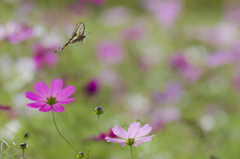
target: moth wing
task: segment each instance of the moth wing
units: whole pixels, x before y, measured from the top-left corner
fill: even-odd
[[[82,22],[78,22],[75,27],[74,32],[73,30],[72,36],[76,35],[81,23]]]
[[[81,22],[79,22],[79,26],[77,30],[76,29],[76,34],[80,35],[78,36],[83,36],[83,35],[85,31],[85,25]]]
[[[82,22],[78,22],[76,25],[76,26],[72,34],[72,36],[76,36],[74,35],[79,34],[81,37],[83,35],[85,30],[85,26]]]

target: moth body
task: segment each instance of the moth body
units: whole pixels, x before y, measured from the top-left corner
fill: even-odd
[[[63,50],[68,44],[72,43],[81,42],[83,42],[83,40],[86,36],[84,34],[85,29],[85,25],[81,22],[77,23],[77,24],[73,32],[71,37],[67,43],[61,48],[61,47],[58,49]],[[53,51],[56,52],[58,51]]]

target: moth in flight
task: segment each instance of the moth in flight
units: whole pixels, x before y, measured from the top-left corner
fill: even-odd
[[[79,43],[83,41],[83,40],[86,36],[84,34],[85,30],[85,26],[84,23],[80,22],[78,22],[74,30],[70,39],[69,40],[63,47],[59,47],[59,50],[63,50],[69,43],[74,43],[78,42]],[[54,51],[54,52],[58,52],[56,51],[58,50]]]

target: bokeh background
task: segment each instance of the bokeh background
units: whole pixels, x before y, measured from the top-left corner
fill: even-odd
[[[58,134],[54,126],[51,112],[45,113],[27,107],[26,103],[30,102],[25,96],[26,91],[34,91],[33,86],[42,80],[49,86],[52,80],[58,78],[63,80],[64,86],[73,85],[76,90],[72,96],[76,98],[72,103],[64,106],[66,111],[56,114],[56,121],[61,132],[78,150],[86,153],[90,137],[98,117],[92,113],[95,107],[100,106],[106,111],[101,117],[95,137],[91,146],[90,159],[123,159],[130,158],[129,146],[122,147],[116,143],[107,143],[103,137],[111,135],[110,129],[116,125],[127,129],[131,122],[139,121],[142,126],[149,123],[153,128],[151,134],[155,134],[152,141],[133,148],[134,157],[140,159],[232,159],[240,158],[240,97],[240,39],[239,35],[240,17],[240,2],[229,0],[130,0],[33,0],[0,0],[0,139],[10,142],[21,127],[29,133],[21,142],[29,143],[28,150],[25,155],[29,158],[40,159],[57,159],[76,158],[76,154]],[[68,41],[77,22],[83,22],[86,28],[85,33],[87,37],[82,44],[70,44],[63,51],[56,53],[52,52]],[[19,150],[13,147],[8,154],[13,154]]]

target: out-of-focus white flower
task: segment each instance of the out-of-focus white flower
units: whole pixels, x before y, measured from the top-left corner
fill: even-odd
[[[118,6],[120,7],[117,7],[111,8],[107,10],[100,16],[103,24],[107,26],[111,26],[120,25],[124,23],[128,23],[126,22],[130,21],[130,13],[128,9],[124,7]]]
[[[14,108],[18,114],[20,114],[22,116],[27,116],[32,115],[38,113],[38,111],[33,110],[35,109],[28,109],[30,108],[26,107],[26,104],[30,102],[30,100],[26,98],[25,93],[26,92],[22,92],[18,94],[14,97],[13,101],[14,103]]]
[[[23,58],[25,57],[20,58],[14,63],[11,58],[6,55],[2,55],[1,57],[0,55],[0,61],[4,61],[0,63],[1,68],[0,70],[0,74],[3,76],[0,76],[1,79],[5,81],[5,83],[3,89],[6,91],[14,91],[20,89],[26,84],[32,81],[35,73],[34,63],[33,63],[32,59],[28,58]]]
[[[12,140],[16,134],[19,130],[21,125],[20,124],[18,120],[14,120],[9,122],[8,122],[3,129],[0,129],[0,133],[1,139],[6,140]]]
[[[127,104],[130,108],[130,111],[134,114],[132,115],[137,115],[135,116],[140,117],[147,112],[148,112],[149,108],[149,99],[140,94],[134,94],[130,95],[127,99]]]
[[[199,120],[199,123],[201,128],[206,131],[210,131],[214,126],[215,125],[215,121],[214,117],[213,117],[210,115],[206,115],[202,116]]]

